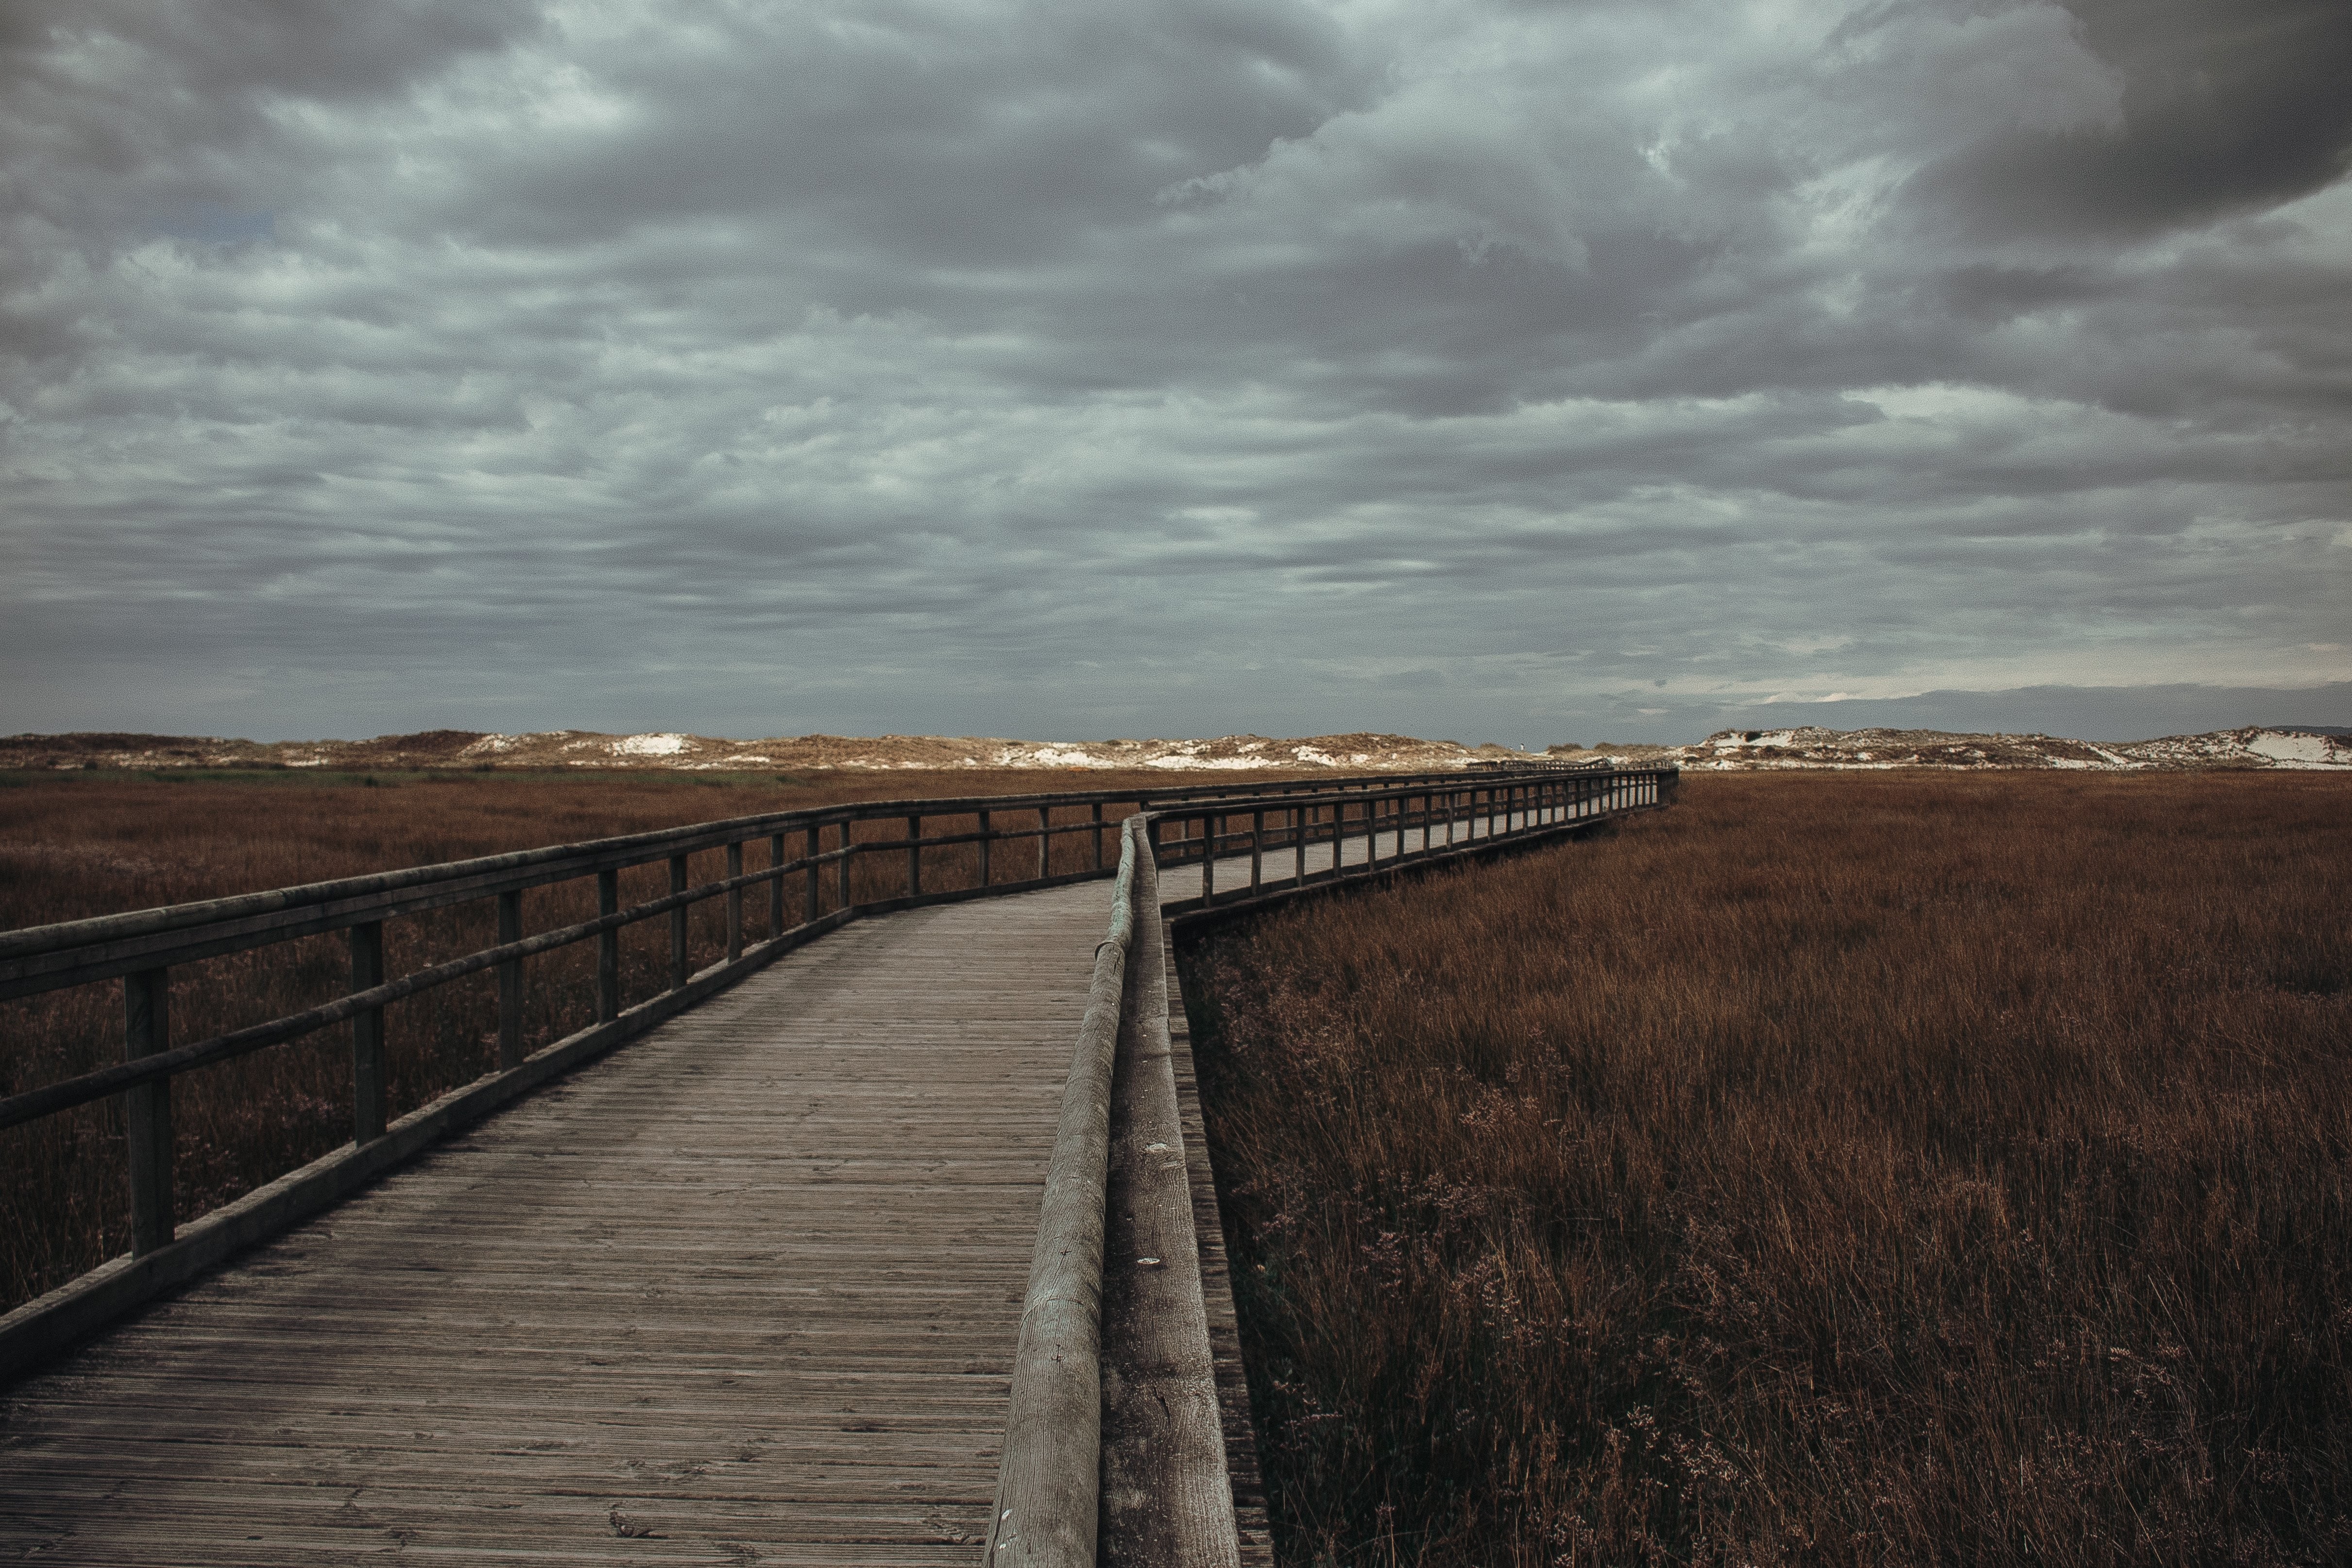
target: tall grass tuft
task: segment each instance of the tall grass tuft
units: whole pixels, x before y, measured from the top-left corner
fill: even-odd
[[[1268,915],[1188,952],[1210,1138],[1224,1194],[1255,1404],[1284,1561],[1293,1563],[2318,1563],[2352,1559],[2352,786],[2329,776],[2215,774],[2113,779],[2022,774],[1691,777],[1679,804],[1609,838]]]

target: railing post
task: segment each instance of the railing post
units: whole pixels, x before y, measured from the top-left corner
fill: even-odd
[[[1050,876],[1050,852],[1051,839],[1050,805],[1041,805],[1038,808],[1039,829],[1036,876],[1041,881]]]
[[[730,889],[726,909],[727,938],[727,961],[731,963],[742,957],[743,889],[739,886]],[[726,876],[730,879],[740,877],[743,866],[743,845],[739,841],[729,843],[725,848]]]
[[[818,918],[821,899],[820,865],[817,859],[822,848],[822,824],[811,823],[805,830],[806,866],[803,905],[805,921],[813,922]]]
[[[979,885],[985,889],[992,882],[992,813],[982,809],[978,815],[980,839],[978,847],[979,854]]]
[[[175,1229],[170,1079],[164,1079],[125,1090],[132,1255],[142,1256],[172,1242]],[[168,1049],[168,969],[154,968],[124,976],[126,1059],[134,1060]]]
[[[1104,820],[1103,803],[1097,801],[1092,804],[1093,840],[1093,869],[1099,870],[1104,869]]]
[[[1292,806],[1289,813],[1294,827],[1294,884],[1304,888],[1307,879],[1307,852],[1309,808],[1303,806]]]
[[[851,868],[854,858],[854,819],[845,816],[841,823],[841,859],[837,862],[838,869],[837,877],[839,906],[845,910],[852,907],[852,878]]]
[[[920,840],[922,817],[919,815],[910,815],[906,818],[908,845],[907,850],[907,891],[908,896],[919,896],[921,890]]]
[[[784,892],[781,868],[784,859],[784,836],[779,833],[770,837],[769,917],[768,934],[771,939],[782,934],[784,929]]]
[[[1250,887],[1254,893],[1260,889],[1262,879],[1262,851],[1265,819],[1264,809],[1254,810],[1252,817]]]
[[[523,960],[514,957],[499,965],[499,1064],[501,1070],[516,1067],[523,1060],[522,1019],[524,994]],[[519,942],[522,939],[521,889],[512,889],[498,895],[498,942],[502,946]]]
[[[1203,907],[1213,903],[1214,896],[1213,866],[1214,858],[1214,837],[1209,817],[1205,815],[1201,818],[1207,848],[1202,858],[1202,891]]]
[[[386,1123],[386,1072],[383,1010],[379,1005],[355,1014],[351,1021],[353,1069],[354,1142],[363,1145],[383,1135]],[[354,993],[381,985],[384,980],[383,930],[382,921],[370,921],[350,927],[351,988]]]
[[[688,906],[682,905],[670,910],[670,989],[678,989],[686,984],[688,973]],[[688,856],[675,855],[668,858],[669,890],[673,894],[684,891],[688,885]]]
[[[620,932],[617,927],[599,933],[597,970],[598,990],[598,1022],[611,1022],[617,1018],[620,1009]],[[614,915],[618,910],[617,868],[597,873],[599,916]]]

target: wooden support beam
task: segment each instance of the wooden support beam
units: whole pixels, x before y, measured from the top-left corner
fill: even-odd
[[[514,958],[499,964],[499,1032],[498,1058],[500,1070],[511,1069],[524,1059],[523,1029],[524,978],[522,958]],[[498,901],[498,941],[501,946],[519,942],[522,939],[521,889],[516,889],[499,894]]]
[[[621,1010],[619,931],[612,930],[599,933],[597,963],[598,1022],[611,1022],[618,1017]],[[610,915],[619,911],[617,870],[606,870],[597,874],[599,915]]]
[[[677,989],[685,984],[689,975],[688,954],[688,907],[681,905],[669,912],[670,942],[669,989]],[[685,891],[688,884],[687,856],[677,855],[668,858],[669,892],[676,893]]]
[[[743,889],[739,886],[730,889],[726,896],[726,960],[731,963],[741,956],[743,946],[743,921],[744,908]],[[735,841],[726,845],[724,861],[726,877],[730,880],[742,876],[744,858],[742,842]]]
[[[351,1020],[353,1074],[353,1111],[354,1142],[363,1145],[382,1136],[386,1127],[386,1076],[383,1008],[373,1006],[356,1015]],[[351,991],[365,991],[384,983],[383,927],[380,921],[351,927],[349,932]]]
[[[125,1093],[133,1256],[142,1256],[170,1243],[175,1234],[170,1079],[135,1086]],[[159,968],[124,975],[126,1058],[134,1060],[169,1048],[168,969]]]

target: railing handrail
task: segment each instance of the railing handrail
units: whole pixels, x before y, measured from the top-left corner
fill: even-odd
[[[0,999],[53,987],[16,984],[32,977],[26,961],[147,937],[232,925],[256,947],[316,931],[524,889],[747,839],[849,821],[973,815],[980,811],[1132,803],[1144,809],[1155,803],[1245,795],[1346,791],[1346,786],[1470,776],[1486,783],[1499,775],[1447,770],[1419,773],[1192,784],[1159,788],[1030,793],[1025,795],[909,798],[796,808],[510,852],[0,931]],[[188,961],[163,950],[140,955],[148,963]],[[446,895],[423,905],[398,895],[427,891]],[[323,925],[313,922],[321,907],[343,905]]]
[[[0,933],[0,999],[166,970],[175,964],[416,913],[746,842],[856,823],[1039,810],[1041,826],[852,843],[690,887],[576,924],[511,940],[352,992],[313,1008],[0,1097],[0,1130],[26,1122],[309,1035],[461,977],[613,932],[631,924],[756,885],[781,881],[863,855],[1092,832],[1111,825],[1096,822],[1050,824],[1054,808],[1130,803],[1145,807],[1250,801],[1293,803],[1314,809],[1438,787],[1464,776],[1451,772],[1181,784],[1160,789],[1077,791],[850,803],[730,818]],[[1459,787],[1486,792],[1508,780],[1483,773]],[[994,885],[1007,892],[1036,885],[1032,879]]]

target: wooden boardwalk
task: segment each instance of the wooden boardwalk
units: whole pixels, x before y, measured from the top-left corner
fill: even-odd
[[[1020,1310],[1057,1106],[1079,1032],[1095,948],[1109,921],[1109,883],[1098,882],[869,918],[828,936],[422,1158],[362,1194],[122,1325],[8,1393],[0,1413],[0,1560],[102,1564],[318,1564],[394,1558],[477,1563],[972,1563],[993,1498]],[[1161,892],[1171,903],[1198,894],[1199,869],[1169,868]],[[1247,884],[1244,857],[1219,860],[1222,890]],[[1221,1353],[1233,1345],[1229,1300],[1211,1316]],[[1205,1159],[1192,1150],[1196,1202],[1213,1206]],[[1223,1259],[1212,1237],[1203,1284],[1223,1290]],[[1223,1377],[1231,1416],[1246,1407],[1235,1364]],[[1269,883],[1293,865],[1286,849],[1265,858]],[[1184,1121],[1199,1134],[1187,1070]]]
[[[1108,905],[1108,884],[1094,883],[854,922],[486,1124],[11,1391],[0,1433],[0,1559],[79,1563],[308,1564],[398,1557],[484,1563],[971,1563],[993,1495],[1013,1352],[1055,1119]]]

